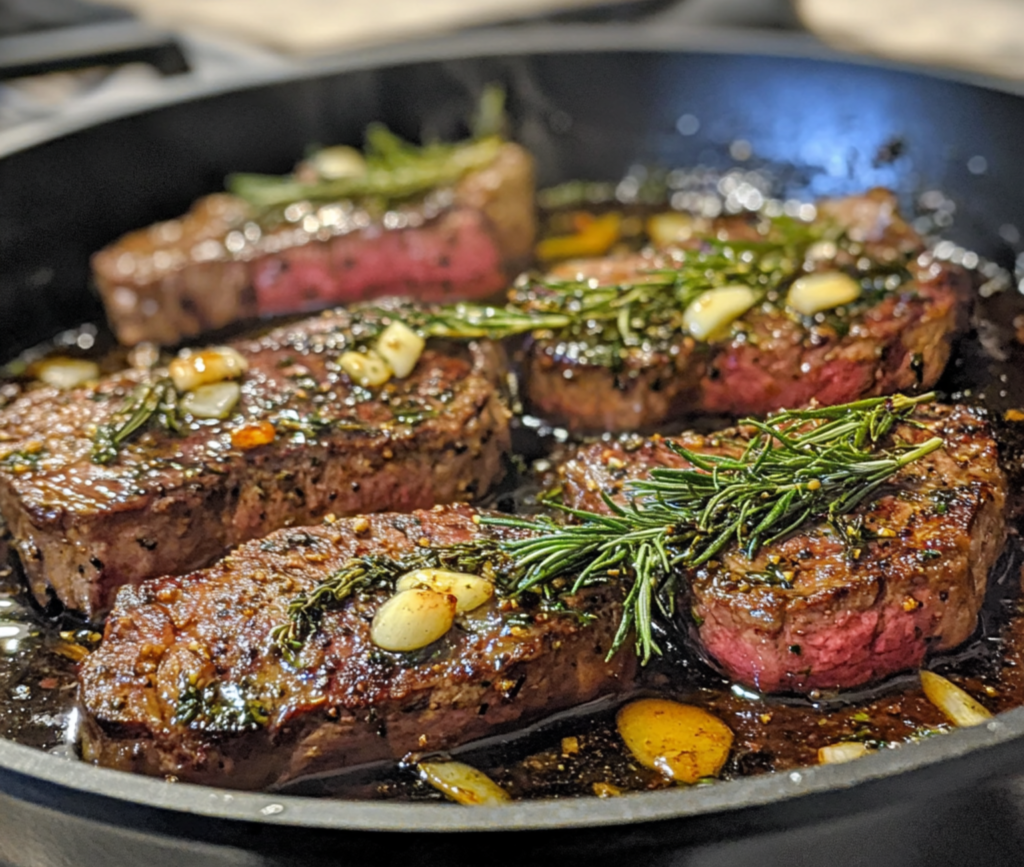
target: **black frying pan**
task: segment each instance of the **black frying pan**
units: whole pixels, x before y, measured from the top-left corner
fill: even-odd
[[[909,211],[921,192],[939,188],[958,205],[951,239],[1011,268],[1024,232],[1024,103],[1013,87],[957,75],[924,73],[842,58],[805,39],[672,30],[639,26],[482,32],[430,44],[364,53],[304,74],[285,73],[208,88],[182,82],[167,104],[77,127],[30,129],[0,157],[0,361],[60,330],[102,315],[88,285],[88,255],[125,230],[182,212],[195,197],[218,188],[229,170],[285,171],[310,142],[357,142],[367,121],[381,119],[405,135],[456,135],[482,84],[497,80],[508,86],[515,136],[538,157],[541,184],[577,177],[617,179],[635,162],[727,168],[750,151],[742,166],[771,165],[783,194],[809,198],[886,185],[899,191]],[[519,803],[498,809],[463,809],[441,805],[329,801],[220,791],[111,772],[0,741],[0,860],[16,864],[310,864],[513,862],[662,863],[795,863],[799,851],[816,863],[904,863],[916,851],[931,864],[954,864],[987,821],[996,823],[1012,849],[1017,821],[1012,789],[988,787],[985,781],[1024,770],[1023,708],[983,726],[844,765],[620,798]],[[973,382],[990,379],[996,368],[971,357]],[[976,816],[949,838],[961,808]],[[990,849],[987,863],[1004,863]]]

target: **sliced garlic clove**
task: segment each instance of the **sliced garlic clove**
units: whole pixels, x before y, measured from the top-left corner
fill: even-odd
[[[383,385],[389,381],[393,373],[392,369],[388,363],[378,356],[354,351],[347,351],[339,358],[339,364],[347,375],[358,385],[365,387],[377,387]]]
[[[871,752],[865,744],[858,742],[841,742],[818,748],[818,761],[822,764],[835,764],[848,762],[866,756]]]
[[[453,595],[457,601],[456,612],[460,613],[474,610],[489,601],[494,593],[493,583],[477,575],[432,568],[425,568],[412,571],[400,577],[396,583],[395,588],[398,592],[419,588],[429,589],[439,593]]]
[[[808,248],[805,255],[806,261],[814,263],[830,261],[834,259],[838,252],[838,248],[835,242],[830,240],[820,240],[811,244]]]
[[[705,292],[689,305],[683,315],[683,323],[688,332],[698,340],[715,340],[725,336],[730,325],[756,303],[757,297],[753,290],[745,286],[734,285],[716,288]]]
[[[366,174],[367,170],[366,160],[361,152],[354,148],[347,146],[331,146],[318,151],[311,156],[310,161],[315,171],[321,178],[330,179],[353,177],[359,177]]]
[[[662,247],[667,247],[688,241],[694,235],[695,221],[693,215],[677,212],[668,212],[653,215],[647,220],[646,229],[648,235],[655,246]]]
[[[931,671],[921,670],[920,677],[924,693],[930,702],[934,705],[956,726],[965,727],[978,725],[986,722],[992,718],[992,713],[965,691],[946,678]]]
[[[642,699],[626,705],[619,712],[616,720],[619,733],[629,750],[639,763],[677,781],[692,784],[702,778],[717,776],[727,759],[733,740],[733,733],[721,720],[700,708],[662,699]]]
[[[63,357],[52,357],[41,361],[32,366],[31,373],[39,380],[48,385],[64,390],[75,388],[91,380],[97,379],[100,374],[99,366],[94,362],[88,360]]]
[[[499,805],[511,801],[510,795],[482,772],[461,762],[420,762],[417,766],[421,778],[440,791],[451,800],[462,805],[479,806]]]
[[[861,284],[845,273],[832,271],[809,274],[801,277],[794,281],[787,296],[787,305],[803,315],[810,315],[855,301],[860,297],[862,290]]]
[[[240,399],[241,389],[239,382],[220,382],[200,386],[186,393],[180,400],[179,409],[184,412],[201,419],[223,419],[227,417]]]
[[[241,378],[248,368],[247,360],[236,350],[230,347],[222,346],[196,351],[185,350],[170,363],[168,370],[176,388],[181,392],[191,391],[201,386]]]
[[[376,352],[391,368],[397,378],[405,378],[413,371],[426,345],[424,339],[402,322],[395,321],[388,325],[379,336],[376,346]]]
[[[407,652],[422,648],[441,638],[451,629],[456,611],[456,597],[426,589],[411,589],[396,594],[381,605],[371,623],[371,639],[375,645],[385,650],[396,652]]]

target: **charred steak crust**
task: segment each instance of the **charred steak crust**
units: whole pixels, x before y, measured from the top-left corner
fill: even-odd
[[[878,189],[861,197],[819,203],[819,215],[842,224],[867,255],[884,262],[907,256],[908,281],[871,302],[854,305],[845,322],[810,321],[772,305],[754,309],[741,317],[743,327],[717,343],[702,343],[682,334],[662,347],[637,346],[616,369],[588,361],[584,343],[557,336],[532,342],[523,361],[523,391],[534,413],[577,432],[646,432],[680,417],[702,414],[740,416],[802,406],[814,400],[825,405],[931,386],[938,380],[949,359],[955,337],[964,326],[971,278],[963,268],[935,261],[923,249],[922,240],[896,215],[893,196]],[[635,281],[649,270],[666,267],[672,257],[659,253],[601,260],[582,260],[561,266],[552,276],[570,279],[590,277],[604,284]],[[749,241],[762,237],[748,219],[728,218],[707,227],[721,240]],[[843,263],[841,258],[817,265],[822,271]]]
[[[973,634],[991,571],[1006,538],[1004,507],[1008,485],[997,461],[997,447],[980,410],[932,405],[915,412],[913,425],[903,424],[893,434],[907,442],[919,442],[938,434],[946,446],[902,470],[874,500],[858,508],[848,520],[848,538],[842,539],[826,524],[813,525],[761,550],[752,562],[735,550],[688,574],[684,584],[689,587],[688,606],[701,648],[729,677],[765,692],[848,688],[920,665],[927,652],[954,648]],[[626,479],[644,476],[652,467],[686,465],[661,438],[587,447],[563,467],[566,503],[584,509],[603,511],[602,491],[620,499]],[[696,452],[736,452],[743,442],[726,434],[718,437],[682,436],[685,447]]]
[[[529,258],[535,233],[533,162],[527,151],[514,144],[504,144],[492,164],[467,174],[453,188],[434,191],[421,201],[396,208],[384,221],[346,202],[295,210],[295,219],[270,229],[257,222],[244,201],[224,193],[203,198],[183,217],[129,233],[93,256],[93,272],[111,324],[121,343],[129,345],[148,340],[167,345],[251,317],[306,311],[387,295],[411,295],[426,301],[486,298],[500,292]]]
[[[95,619],[111,606],[118,586],[203,567],[237,544],[285,526],[316,522],[327,514],[346,515],[386,510],[403,511],[482,496],[504,473],[504,454],[510,448],[509,417],[500,388],[501,354],[492,344],[429,345],[411,375],[372,392],[353,386],[335,363],[359,318],[338,310],[233,345],[249,360],[240,403],[228,420],[196,422],[180,436],[154,426],[123,447],[114,463],[102,467],[91,458],[95,429],[111,419],[138,383],[154,379],[155,373],[131,371],[104,379],[97,386],[63,392],[48,387],[27,393],[0,412],[0,448],[7,452],[32,451],[35,460],[27,467],[0,461],[0,505],[34,593],[42,601],[50,588],[64,604]],[[242,427],[270,421],[277,433],[271,443],[245,451],[232,445],[232,434]]]
[[[422,545],[444,545],[496,534],[472,522],[474,511],[458,505],[404,515],[384,514],[274,533],[263,541],[246,544],[209,569],[179,577],[159,578],[120,592],[100,646],[80,668],[81,699],[85,717],[84,757],[104,765],[189,781],[246,789],[262,788],[307,775],[380,760],[396,760],[410,753],[443,750],[630,687],[636,662],[624,652],[605,662],[621,609],[618,588],[608,585],[567,600],[571,610],[601,613],[590,626],[573,616],[535,614],[528,624],[516,603],[496,597],[482,608],[462,616],[448,635],[416,654],[387,654],[370,643],[369,624],[388,591],[368,591],[328,613],[294,660],[284,660],[269,638],[272,628],[285,620],[288,600],[313,586],[352,557],[370,554],[400,555]],[[195,707],[195,696],[204,691],[215,698]]]

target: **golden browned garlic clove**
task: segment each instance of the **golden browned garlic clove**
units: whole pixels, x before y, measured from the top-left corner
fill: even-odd
[[[418,588],[432,590],[439,593],[453,595],[457,601],[456,613],[471,611],[485,604],[494,595],[494,587],[492,583],[477,575],[432,568],[424,568],[407,573],[398,579],[395,588],[398,592]]]
[[[204,349],[199,351],[185,350],[169,364],[168,370],[175,387],[180,392],[191,391],[201,386],[241,378],[248,368],[247,361],[238,351],[230,347],[223,346]]]
[[[51,357],[38,362],[30,367],[30,373],[45,384],[64,390],[75,388],[99,377],[100,373],[99,367],[95,362],[84,359],[78,359],[66,357]]]
[[[479,806],[493,806],[508,802],[512,799],[508,793],[482,772],[461,762],[448,762],[421,762],[417,766],[422,779],[436,788],[451,800],[462,805]]]
[[[179,407],[181,411],[201,419],[223,419],[228,417],[240,399],[241,388],[238,382],[227,381],[200,386],[184,395],[180,400]]]
[[[860,284],[845,273],[831,271],[809,274],[794,281],[787,296],[787,305],[803,315],[808,316],[855,301],[861,296],[862,288]]]
[[[392,369],[396,378],[405,378],[413,371],[426,345],[424,339],[402,322],[395,321],[386,327],[380,335],[376,344],[376,352]]]
[[[712,289],[703,293],[687,307],[683,315],[683,323],[688,332],[697,340],[717,340],[727,335],[729,326],[756,303],[757,297],[753,290],[745,286],[733,285]]]
[[[411,589],[396,594],[381,605],[373,619],[371,626],[371,639],[375,645],[385,650],[396,652],[406,652],[420,649],[443,637],[452,628],[457,602],[454,596],[427,589]]]
[[[965,691],[946,678],[931,671],[921,670],[920,677],[924,693],[930,702],[934,705],[956,726],[966,727],[984,723],[992,718],[992,713]]]
[[[716,776],[727,760],[733,739],[733,733],[721,720],[701,708],[663,699],[641,699],[625,705],[617,714],[617,725],[619,733],[627,747],[639,763],[677,781],[692,784],[703,778]]]
[[[388,382],[393,374],[393,370],[387,362],[375,354],[347,351],[339,358],[339,364],[346,374],[358,385],[365,387],[378,387]]]
[[[848,762],[866,756],[871,752],[865,744],[858,742],[841,742],[818,748],[818,761],[822,764],[835,764]]]

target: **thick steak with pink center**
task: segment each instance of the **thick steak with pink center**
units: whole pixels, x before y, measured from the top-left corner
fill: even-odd
[[[753,560],[734,548],[685,576],[685,599],[679,610],[691,620],[702,651],[729,677],[765,692],[797,692],[854,687],[920,665],[929,652],[957,647],[974,632],[990,574],[1007,535],[1003,509],[1008,486],[997,460],[997,447],[980,410],[933,405],[917,410],[910,424],[900,424],[893,435],[907,442],[920,442],[937,435],[945,439],[945,446],[901,470],[878,494],[847,518],[845,534],[825,522],[814,523],[759,551]],[[566,502],[575,507],[599,511],[606,508],[600,492],[625,500],[628,480],[645,476],[652,467],[687,465],[660,437],[630,443],[600,444],[585,448],[563,467]],[[685,435],[680,441],[693,452],[739,453],[745,441],[741,430],[714,436]]]

